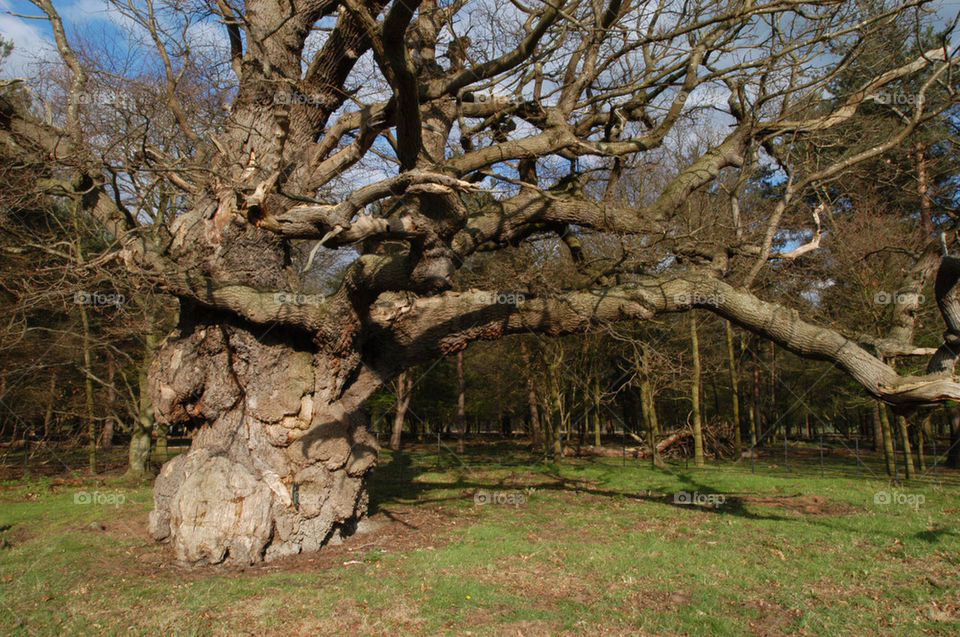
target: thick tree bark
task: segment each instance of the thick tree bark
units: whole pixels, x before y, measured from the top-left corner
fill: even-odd
[[[154,488],[156,506],[150,517],[150,531],[156,539],[170,541],[179,560],[190,563],[251,563],[319,549],[325,542],[351,533],[368,508],[364,479],[374,465],[378,449],[374,438],[367,430],[362,404],[380,382],[373,374],[351,367],[345,359],[317,351],[310,341],[297,333],[276,329],[268,332],[222,316],[197,315],[195,321],[184,320],[194,313],[181,311],[181,326],[163,342],[151,371],[151,395],[160,421],[198,427],[189,451],[164,464]],[[344,390],[346,379],[356,374],[355,380]]]

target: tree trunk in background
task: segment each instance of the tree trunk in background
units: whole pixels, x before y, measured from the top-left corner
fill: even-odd
[[[601,420],[600,409],[601,405],[600,386],[599,378],[595,376],[592,383],[593,420],[594,430],[594,445],[598,447],[601,446]]]
[[[906,417],[898,414],[896,418],[897,425],[905,460],[904,464],[905,466],[906,479],[914,479],[916,470],[915,469],[909,436],[908,423]]]
[[[770,359],[769,394],[768,416],[765,420],[770,427],[774,423],[780,422],[780,428],[774,427],[770,432],[773,442],[776,442],[776,437],[779,431],[785,438],[788,434],[787,430],[788,424],[786,417],[782,420],[777,417],[776,394],[776,345],[771,340],[770,345]]]
[[[47,400],[44,414],[43,425],[43,437],[45,440],[49,438],[51,431],[50,431],[53,418],[54,407],[56,400],[57,369],[55,367],[51,372],[48,389]],[[0,392],[0,397],[2,397],[2,392]]]
[[[920,199],[920,221],[921,245],[927,241],[933,233],[931,199],[929,195],[927,165],[924,143],[918,140],[915,145],[915,152],[917,168],[917,186]]]
[[[116,393],[114,384],[116,367],[114,358],[111,352],[107,351],[106,355],[107,363],[107,387],[106,406],[107,418],[104,423],[103,431],[101,437],[102,443],[101,445],[104,452],[109,452],[112,448],[112,444],[114,433],[114,426],[116,418]]]
[[[544,420],[545,447],[547,456],[555,463],[563,458],[562,451],[563,446],[562,433],[566,418],[566,413],[563,390],[563,351],[559,344],[551,344],[547,362],[547,381],[549,396],[550,413]]]
[[[154,422],[154,431],[156,440],[155,445],[155,453],[160,463],[167,461],[169,456],[168,445],[168,440],[169,428],[166,424]]]
[[[88,465],[91,473],[97,473],[97,439],[96,422],[94,416],[94,406],[93,383],[91,376],[92,370],[92,358],[89,319],[85,305],[79,303],[82,331],[82,354],[84,369],[84,401],[85,411],[84,416],[86,420],[88,443]]]
[[[457,443],[457,453],[464,453],[464,439],[466,432],[465,397],[465,382],[463,368],[463,353],[461,349],[456,355],[457,384],[458,388],[457,407],[458,436]]]
[[[92,474],[97,472],[97,439],[96,422],[94,418],[94,403],[92,373],[93,374],[89,317],[84,302],[77,303],[80,313],[82,333],[81,340],[84,381],[84,404],[88,443],[88,457],[89,469]],[[74,214],[75,260],[81,267],[84,263],[84,258],[80,226],[79,202],[76,203],[78,214]]]
[[[4,439],[7,432],[7,417],[5,409],[0,408],[0,439]],[[0,400],[5,399],[6,389],[6,375],[0,371]]]
[[[413,378],[409,371],[404,371],[398,377],[396,381],[396,403],[393,421],[391,436],[389,445],[392,450],[398,450],[401,448],[402,432],[405,420],[405,414],[409,406],[412,392]]]
[[[950,439],[950,450],[948,456],[948,464],[951,468],[960,469],[960,406],[954,406],[949,411]]]
[[[694,446],[694,460],[697,467],[704,467],[704,456],[700,405],[701,371],[698,334],[695,314],[690,315],[690,333],[692,368],[691,397]]]
[[[881,430],[883,439],[883,445],[887,471],[888,475],[893,476],[895,472],[893,438],[886,405],[878,401],[877,404],[881,426]]]
[[[152,328],[152,324],[148,324],[144,339],[144,348],[141,363],[138,372],[138,401],[136,418],[131,427],[131,437],[128,454],[128,467],[124,477],[129,480],[138,481],[150,476],[149,463],[153,429],[155,424],[154,411],[148,392],[148,373],[150,364],[157,346],[158,339]]]
[[[728,361],[729,379],[731,390],[732,417],[734,432],[735,457],[740,458],[742,454],[742,438],[740,418],[739,391],[739,376],[737,368],[734,345],[732,325],[729,321],[725,321],[725,327]]]
[[[751,446],[755,448],[761,444],[760,435],[762,431],[762,413],[760,407],[761,398],[760,385],[760,374],[759,357],[757,351],[759,344],[759,339],[755,337],[750,348],[753,365],[753,398],[750,423],[751,431]]]
[[[652,383],[647,375],[642,384],[642,397],[644,401],[642,404],[650,428],[657,437],[661,434],[661,429],[659,425],[659,419],[655,395]],[[644,365],[647,373],[649,373],[648,359],[645,356]]]
[[[564,429],[567,421],[565,405],[562,393],[559,390],[554,393],[554,400],[556,412],[556,419],[551,419],[551,424],[552,428],[550,442],[550,454],[553,459],[558,460],[562,458],[563,439]],[[569,428],[567,432],[569,435]]]
[[[875,452],[879,452],[884,449],[884,439],[880,417],[879,402],[875,402],[874,408],[872,416],[873,434],[873,448]]]
[[[647,436],[647,443],[651,450],[651,461],[654,466],[662,466],[663,462],[657,444],[657,438],[659,434],[659,426],[654,395],[650,378],[650,372],[649,351],[645,345],[641,345],[641,386],[640,390],[642,415]]]
[[[713,391],[713,411],[718,421],[723,417],[720,408],[720,386],[717,381],[717,374],[710,374],[710,387]],[[705,413],[703,419],[709,421],[709,419]],[[705,389],[703,393],[707,393]]]
[[[924,446],[930,439],[932,435],[931,422],[931,416],[928,412],[921,421],[917,429],[916,443],[917,455],[919,466],[919,471],[922,473],[927,470],[926,456]]]
[[[532,440],[534,448],[540,448],[543,443],[537,397],[536,394],[530,355],[527,346],[525,342],[521,340],[520,347],[521,360],[523,364],[523,368],[522,372],[525,380],[530,423]]]

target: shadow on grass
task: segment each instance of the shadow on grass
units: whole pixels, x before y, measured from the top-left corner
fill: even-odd
[[[485,479],[481,472],[465,469],[474,474],[468,477],[458,472],[456,479],[448,482],[418,480],[424,474],[442,471],[418,454],[405,451],[393,451],[387,463],[381,464],[375,469],[368,483],[371,515],[380,512],[390,515],[383,507],[403,503],[423,505],[463,501],[462,491],[516,489],[517,485],[508,483],[508,478]],[[609,489],[595,486],[595,481],[579,479],[563,476],[555,469],[540,473],[549,480],[534,484],[537,489],[557,492],[582,493],[602,497],[627,499],[671,506],[687,511],[700,510],[720,515],[729,515],[755,520],[791,521],[791,518],[772,514],[763,514],[748,510],[740,497],[725,495],[724,506],[716,507],[693,506],[675,501],[675,492],[663,493]],[[685,489],[706,495],[721,494],[717,490],[686,475],[677,474],[662,468],[652,469],[674,479],[682,479]],[[457,493],[445,494],[451,490]]]
[[[782,514],[770,509],[771,505],[761,501],[759,509],[750,494],[722,492],[706,481],[699,480],[687,473],[659,467],[644,467],[643,472],[652,472],[655,477],[666,477],[679,483],[678,489],[658,492],[653,490],[606,488],[596,479],[581,479],[563,475],[559,467],[552,465],[542,465],[536,471],[544,480],[518,486],[515,475],[498,477],[490,475],[478,467],[453,468],[456,478],[449,481],[423,480],[425,474],[450,472],[451,468],[437,468],[436,457],[416,452],[399,451],[390,453],[389,461],[378,466],[369,481],[370,511],[392,517],[389,510],[392,505],[403,504],[418,506],[463,502],[479,490],[506,491],[532,486],[539,490],[561,493],[580,493],[604,498],[623,499],[671,507],[679,511],[694,512],[753,521],[768,521],[792,524],[811,524],[825,528],[859,533],[863,530],[845,523],[850,517],[839,512]],[[681,490],[704,495],[724,495],[721,506],[694,505],[680,501],[675,495]],[[960,535],[946,527],[917,533],[914,537],[932,544],[939,543],[948,537]],[[887,534],[884,530],[876,529],[876,533]],[[784,503],[794,496],[785,496]]]
[[[960,537],[960,533],[957,533],[955,530],[946,528],[941,526],[937,526],[932,529],[916,533],[913,537],[920,540],[933,544],[934,543],[939,543],[944,536]]]

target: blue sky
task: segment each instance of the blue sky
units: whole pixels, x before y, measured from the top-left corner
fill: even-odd
[[[0,0],[0,33],[5,39],[14,41],[14,53],[6,62],[0,73],[4,77],[29,75],[31,68],[35,62],[55,54],[53,47],[53,36],[48,22],[45,20],[21,18],[10,14],[14,13],[35,16],[41,15],[41,11],[31,3],[25,0]],[[77,29],[83,30],[95,28],[109,34],[113,28],[105,0],[53,0],[54,5],[65,22],[69,33]]]
[[[46,19],[32,19],[16,15],[39,16],[42,12],[26,0],[0,0],[0,35],[14,42],[14,53],[0,72],[0,77],[23,76],[32,75],[38,61],[58,59],[54,46],[52,31]],[[96,43],[109,44],[114,41],[129,40],[130,35],[140,30],[110,6],[107,0],[53,0],[53,4],[60,14],[67,29],[68,38],[75,42],[79,39]],[[226,39],[221,25],[212,20],[192,24],[189,33],[192,43],[226,49]]]

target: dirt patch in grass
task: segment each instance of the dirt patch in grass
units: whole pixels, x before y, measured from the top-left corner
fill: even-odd
[[[120,561],[105,555],[98,562],[99,569],[112,575],[124,577],[138,575],[154,577],[161,574],[187,581],[213,576],[228,576],[246,574],[253,576],[274,572],[311,572],[362,564],[365,556],[372,552],[380,554],[410,550],[438,547],[448,542],[452,528],[471,519],[438,507],[414,506],[392,506],[380,510],[364,522],[365,530],[346,538],[339,544],[325,546],[319,553],[293,556],[260,565],[248,566],[226,565],[192,567],[177,565],[170,545],[155,543],[147,532],[147,517],[143,512],[103,521],[105,529],[100,531],[83,528],[86,533],[105,533],[114,537],[136,540],[143,543],[131,549],[133,559]]]
[[[27,529],[24,525],[19,525],[13,524],[11,525],[4,525],[0,526],[0,550],[11,548],[20,544],[29,539],[30,535]]]
[[[856,512],[861,510],[847,503],[830,500],[822,496],[814,495],[803,496],[796,494],[787,496],[755,496],[749,495],[735,496],[736,500],[744,504],[753,504],[783,508],[798,514],[814,516],[829,516],[846,514]]]
[[[465,522],[468,518],[458,516],[457,512],[438,507],[396,505],[381,508],[364,523],[369,530],[357,533],[337,545],[328,545],[317,553],[289,557],[264,565],[239,570],[262,571],[281,570],[287,572],[313,571],[346,566],[363,560],[361,556],[371,551],[385,553],[421,549],[431,549],[444,545],[449,541],[451,529]]]
[[[504,637],[532,636],[539,635],[552,635],[558,633],[557,626],[557,622],[549,622],[545,620],[522,620],[518,621],[504,623],[497,627],[496,635]],[[482,622],[488,620],[488,617],[480,620]],[[476,625],[483,625],[481,622]]]
[[[795,621],[800,618],[801,612],[796,609],[789,609],[774,601],[762,599],[747,600],[745,607],[756,610],[760,617],[748,621],[748,625],[752,630],[752,634],[772,637],[782,635],[797,634],[788,628]]]
[[[638,611],[673,612],[679,607],[690,605],[691,597],[689,593],[682,591],[669,591],[658,589],[637,590],[628,596],[628,605],[634,613]]]

